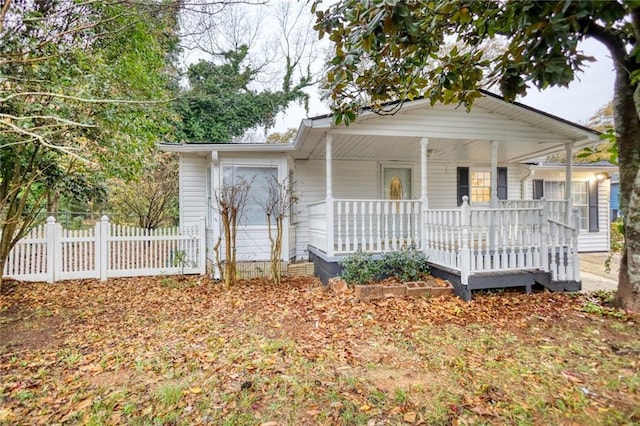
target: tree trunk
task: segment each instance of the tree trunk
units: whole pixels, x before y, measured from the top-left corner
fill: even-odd
[[[231,236],[230,221],[227,215],[222,215],[223,226],[225,235],[225,250],[224,281],[225,288],[229,288],[231,284]]]
[[[4,274],[4,269],[7,258],[8,257],[0,256],[0,295],[2,291],[2,286]]]
[[[272,262],[272,272],[274,284],[281,284],[281,266],[280,268],[281,260],[282,234],[282,230],[283,216],[276,216],[276,234],[275,241],[272,241],[272,248],[271,252]]]
[[[618,290],[614,301],[617,306],[640,313],[640,173],[640,121],[634,98],[635,87],[631,84],[629,72],[622,64],[616,62],[616,74],[613,105],[615,128],[619,153],[620,181],[620,193],[621,209],[623,216],[625,242],[620,266]]]
[[[220,251],[219,253],[220,245],[222,240],[220,236],[219,235],[217,242],[214,247],[213,249],[215,258],[215,264],[218,270],[219,276],[220,274],[220,280],[225,283],[224,278],[225,274],[224,273],[224,268],[220,260]]]
[[[15,238],[13,237],[15,234],[17,229],[17,225],[15,221],[5,221],[4,225],[0,229],[0,236],[1,234],[0,243],[0,291],[2,287],[2,282],[4,274],[4,268],[9,255],[15,244]]]
[[[47,191],[47,214],[54,214],[57,220],[58,217],[57,212],[58,214],[58,209],[60,196],[60,192],[56,188],[51,190]]]
[[[231,249],[229,263],[229,267],[228,271],[231,276],[229,278],[229,283],[233,285],[236,283],[237,275],[237,263],[236,259],[237,251],[236,243],[237,239],[237,225],[238,219],[237,212],[238,211],[234,210],[231,215],[230,228],[230,241]]]

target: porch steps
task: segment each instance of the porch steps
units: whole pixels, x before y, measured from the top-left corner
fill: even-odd
[[[576,292],[582,290],[582,285],[581,281],[551,281],[551,274],[543,271],[532,272],[536,283],[541,285],[551,291],[556,292]]]
[[[469,277],[469,281],[467,286],[461,285],[459,273],[436,265],[431,265],[431,274],[438,277],[449,280],[453,284],[455,293],[464,300],[469,301],[472,299],[472,292],[476,290],[486,290],[524,287],[526,292],[530,293],[535,285],[540,285],[549,290],[555,292],[573,292],[581,290],[581,282],[571,281],[551,281],[551,274],[546,272],[537,270],[527,271],[513,271],[495,272],[477,273]]]

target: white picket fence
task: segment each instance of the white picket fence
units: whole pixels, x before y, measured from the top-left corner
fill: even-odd
[[[167,274],[202,274],[206,272],[205,228],[204,217],[196,226],[177,227],[149,230],[110,223],[108,217],[103,216],[93,229],[85,230],[66,230],[51,217],[47,218],[47,223],[34,228],[29,234],[18,242],[11,252],[5,265],[4,276],[25,281],[45,281],[52,282],[69,279],[93,278],[103,280],[112,277],[148,276]]]

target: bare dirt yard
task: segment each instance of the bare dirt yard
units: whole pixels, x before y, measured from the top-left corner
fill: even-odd
[[[344,424],[383,425],[410,424],[443,425],[580,424],[637,424],[640,420],[640,318],[605,306],[610,293],[570,294],[500,292],[475,295],[471,304],[457,299],[392,299],[356,304],[350,291],[335,296],[312,278],[291,279],[277,287],[264,280],[244,281],[228,291],[204,277],[159,277],[97,281],[71,281],[54,284],[4,283],[0,297],[0,424],[170,424],[287,425]]]

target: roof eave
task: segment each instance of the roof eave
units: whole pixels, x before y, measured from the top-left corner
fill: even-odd
[[[186,153],[207,153],[215,151],[220,152],[286,152],[295,150],[295,147],[293,143],[281,144],[268,144],[264,143],[258,144],[185,144],[161,143],[157,146],[162,150],[167,152]]]

